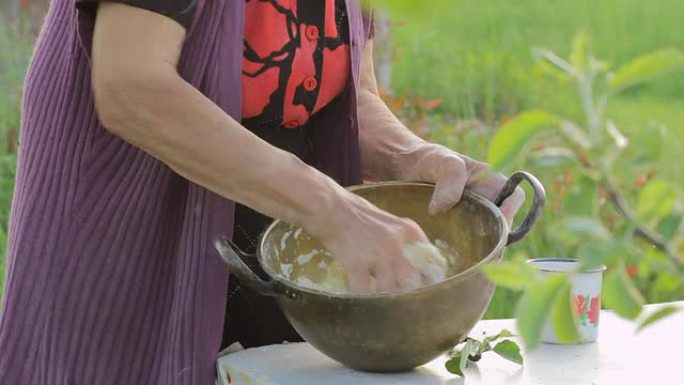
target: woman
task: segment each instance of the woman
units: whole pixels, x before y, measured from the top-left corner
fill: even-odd
[[[6,293],[0,329],[0,374],[3,384],[73,385],[90,384],[213,384],[214,362],[222,341],[228,272],[211,245],[217,236],[229,234],[246,248],[271,217],[300,225],[321,241],[348,270],[351,290],[366,292],[373,276],[382,290],[402,289],[419,274],[401,256],[405,244],[427,239],[416,223],[380,210],[341,187],[362,182],[362,172],[379,179],[416,180],[437,183],[430,213],[443,212],[458,201],[465,186],[493,199],[504,182],[502,175],[487,173],[485,165],[413,136],[390,112],[378,96],[373,69],[369,22],[354,1],[314,0],[127,0],[97,1],[53,0],[27,76],[16,190],[12,208]],[[267,309],[261,331],[250,332],[246,326],[265,316],[230,302],[225,344],[235,340],[257,345],[293,336]],[[502,207],[509,221],[524,199],[518,191]],[[280,324],[276,333],[262,330]]]

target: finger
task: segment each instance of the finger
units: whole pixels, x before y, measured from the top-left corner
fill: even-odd
[[[429,239],[418,223],[407,217],[402,218],[407,226],[404,229],[404,239],[410,242],[429,242]]]
[[[370,287],[371,278],[371,274],[370,270],[364,267],[356,267],[348,269],[348,283],[349,291],[356,294],[368,294],[371,292]]]
[[[408,291],[416,289],[422,286],[423,279],[420,273],[404,258],[398,258],[395,262],[395,272],[396,278],[395,280],[398,287],[403,290]]]
[[[467,186],[468,189],[477,194],[482,196],[491,201],[495,200],[507,179],[501,174],[492,172],[486,169],[484,169],[473,175],[469,179]]]
[[[453,157],[442,165],[443,169],[441,172],[436,184],[434,193],[429,206],[429,214],[434,215],[447,211],[460,201],[468,178],[466,167],[464,161],[457,157]]]
[[[395,274],[394,269],[391,262],[383,260],[374,268],[372,272],[375,279],[377,283],[378,292],[382,293],[386,293],[394,291],[397,289],[397,283],[395,279]]]

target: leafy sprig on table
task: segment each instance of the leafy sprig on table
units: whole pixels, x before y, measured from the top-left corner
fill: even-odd
[[[521,365],[523,364],[523,358],[520,352],[520,348],[514,341],[506,339],[502,340],[492,347],[492,344],[496,341],[503,338],[511,337],[514,335],[509,331],[504,329],[496,335],[485,337],[480,341],[474,338],[468,337],[461,343],[454,348],[451,353],[451,357],[445,364],[446,369],[452,373],[460,376],[464,376],[464,370],[469,362],[476,362],[480,360],[483,353],[491,351],[508,360]]]

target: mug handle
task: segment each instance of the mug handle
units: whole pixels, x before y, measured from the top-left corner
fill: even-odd
[[[240,279],[241,282],[251,289],[260,294],[273,297],[280,294],[278,282],[274,280],[267,281],[260,278],[249,265],[258,266],[257,254],[248,254],[239,249],[231,240],[226,237],[219,237],[215,242],[215,247],[223,260],[227,263],[231,272]]]
[[[530,173],[519,171],[512,174],[506,182],[498,196],[493,202],[498,208],[509,197],[513,194],[517,186],[525,179],[532,187],[534,192],[532,204],[528,213],[519,227],[509,233],[507,241],[507,246],[519,241],[529,232],[542,213],[545,204],[546,196],[544,188],[538,179]]]

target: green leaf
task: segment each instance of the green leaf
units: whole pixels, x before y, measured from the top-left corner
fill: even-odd
[[[611,265],[628,255],[628,251],[622,243],[617,241],[612,241],[610,242],[586,242],[581,244],[578,248],[576,254],[576,258],[580,260],[583,268],[591,268],[603,265]]]
[[[482,341],[481,353],[491,350],[491,346],[490,343],[493,342],[497,341],[498,339],[503,338],[513,337],[513,335],[510,331],[506,329],[502,329],[499,333],[493,336],[485,337]]]
[[[683,283],[673,272],[668,271],[664,271],[659,273],[654,283],[652,283],[651,288],[655,294],[669,294],[677,290]]]
[[[445,368],[452,373],[460,376],[464,376],[464,371],[468,363],[469,357],[472,355],[476,355],[481,354],[483,347],[481,342],[469,337],[468,337],[460,350],[455,350],[452,356],[445,364]]]
[[[589,67],[591,59],[591,53],[590,40],[588,34],[584,31],[580,31],[573,39],[571,55],[570,56],[570,63],[577,69],[582,71],[586,71]]]
[[[595,214],[598,200],[597,195],[598,188],[596,182],[584,174],[575,177],[575,182],[570,187],[567,195],[564,201],[564,211],[571,215],[589,217],[593,217]]]
[[[471,355],[478,353],[481,347],[481,342],[471,338],[468,338],[466,343],[464,347],[461,352],[466,358]]]
[[[502,357],[517,364],[522,365],[523,363],[523,358],[520,353],[520,349],[518,345],[514,342],[510,340],[505,340],[500,342],[494,347],[493,351],[500,355]]]
[[[658,223],[656,230],[662,237],[669,241],[673,240],[681,224],[683,219],[682,215],[674,213],[670,213]]]
[[[460,363],[462,355],[463,354],[459,353],[455,355],[445,363],[445,368],[450,372],[459,376],[464,376],[463,372],[460,366]]]
[[[502,329],[494,338],[490,339],[490,341],[494,341],[500,338],[514,337],[513,336],[513,334],[507,329]]]
[[[491,350],[491,346],[490,342],[492,342],[486,338],[484,339],[483,339],[479,354],[480,353],[481,354]]]
[[[601,223],[590,217],[571,217],[561,221],[561,228],[570,235],[581,240],[591,239],[601,241],[609,241],[612,239],[612,235],[608,229]]]
[[[561,70],[564,73],[573,76],[577,73],[576,72],[572,65],[562,58],[553,52],[547,49],[543,48],[534,48],[532,51],[534,57],[544,63],[550,64],[553,68]]]
[[[589,136],[578,126],[573,122],[567,120],[563,120],[560,124],[560,131],[563,135],[569,139],[582,149],[588,149],[592,147],[592,142]]]
[[[459,371],[461,372],[461,376],[464,376],[464,371],[466,367],[468,362],[469,356],[477,353],[481,345],[479,341],[468,338],[465,345],[460,353],[459,363]]]
[[[568,167],[573,166],[578,162],[574,152],[564,147],[548,147],[543,149],[535,151],[530,154],[530,161],[537,167],[559,167],[564,166]]]
[[[638,317],[642,310],[644,300],[632,281],[628,276],[626,272],[623,264],[619,264],[616,268],[607,274],[603,287],[603,292],[602,297],[606,306],[614,310],[616,314],[628,319],[632,320]]]
[[[513,260],[499,263],[500,264],[488,264],[481,266],[482,270],[487,278],[498,286],[517,291],[523,290],[525,286],[534,280],[536,271],[523,261],[517,261]]]
[[[655,122],[649,122],[644,129],[634,132],[630,132],[630,142],[638,144],[637,146],[631,146],[630,152],[634,154],[634,161],[645,162],[658,162],[662,160],[665,153],[663,150],[664,144],[669,140],[668,128],[661,123]]]
[[[562,289],[565,282],[567,282],[567,276],[560,274],[552,274],[533,284],[528,287],[517,305],[516,315],[518,327],[521,336],[529,348],[533,348],[537,346],[543,327],[552,304],[554,300]]]
[[[639,218],[644,221],[654,219],[662,218],[669,214],[673,209],[679,194],[677,190],[667,182],[660,180],[652,180],[642,188],[639,194],[636,211]]]
[[[637,332],[639,332],[648,326],[663,318],[682,310],[681,308],[673,306],[666,306],[652,313],[640,323],[638,327]]]
[[[609,83],[609,91],[616,93],[632,86],[646,82],[656,78],[670,74],[680,70],[684,69],[684,54],[679,50],[671,48],[656,51],[639,57],[617,70]]]
[[[569,281],[566,281],[552,304],[551,313],[551,320],[555,334],[559,342],[571,344],[572,343],[576,343],[580,338],[579,332],[576,325],[577,317],[573,309],[573,306],[571,292],[571,285]]]
[[[541,110],[525,111],[506,124],[502,126],[494,136],[488,150],[488,161],[493,168],[500,169],[515,161],[532,138],[537,134],[546,129],[557,127],[561,119],[554,114]]]
[[[549,76],[553,78],[557,81],[562,82],[569,80],[569,74],[566,70],[562,69],[557,65],[550,62],[540,50],[533,50],[533,54],[538,57],[537,58],[534,69],[534,73],[538,73],[543,74]]]

